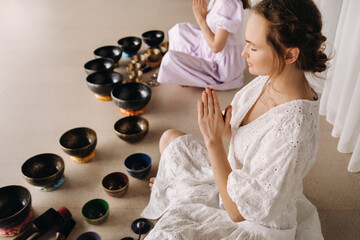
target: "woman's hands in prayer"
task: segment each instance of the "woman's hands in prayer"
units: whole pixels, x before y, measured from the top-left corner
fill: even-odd
[[[225,132],[230,130],[231,110],[231,106],[228,106],[225,111],[225,120],[223,117],[218,98],[216,92],[212,89],[207,87],[202,94],[201,100],[198,100],[197,109],[198,107],[198,123],[206,144],[221,141],[223,136]]]
[[[199,25],[204,22],[205,22],[207,13],[207,2],[206,4],[205,0],[193,0],[193,9],[194,15]]]
[[[216,184],[219,192],[224,204],[224,206],[228,214],[232,221],[237,222],[245,220],[232,200],[227,191],[227,184],[228,176],[232,170],[228,161],[227,156],[222,139],[223,135],[228,127],[230,126],[231,112],[231,106],[226,108],[225,120],[224,122],[222,113],[216,92],[214,90],[207,87],[202,94],[202,99],[198,101],[198,121],[200,129],[205,141],[206,147],[208,151],[211,165],[213,171]]]

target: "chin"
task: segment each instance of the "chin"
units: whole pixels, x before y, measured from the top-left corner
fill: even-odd
[[[257,71],[252,67],[250,68],[249,69],[249,73],[253,75],[259,75]]]

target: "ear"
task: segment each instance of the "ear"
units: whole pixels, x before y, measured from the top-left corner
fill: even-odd
[[[300,52],[299,48],[295,47],[296,48],[290,48],[286,49],[285,62],[285,64],[291,64],[295,62],[298,58]]]

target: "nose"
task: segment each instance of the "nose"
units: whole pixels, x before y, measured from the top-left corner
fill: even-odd
[[[244,56],[242,57],[248,58],[249,56],[248,51],[249,45],[247,42],[241,54],[241,56]]]

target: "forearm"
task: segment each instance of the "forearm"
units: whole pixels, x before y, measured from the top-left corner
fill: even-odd
[[[226,30],[222,30],[220,34],[219,32],[220,37],[217,39],[216,35],[216,31],[215,34],[214,34],[209,27],[204,18],[204,20],[198,22],[200,28],[204,36],[204,38],[207,43],[212,51],[215,53],[222,51],[225,45],[225,44],[227,36],[226,34],[225,40],[223,35],[227,33],[222,33]]]
[[[211,31],[206,22],[205,19],[203,20],[198,22],[200,28],[204,36],[204,38],[211,49],[213,50],[213,47],[215,38],[215,34]]]
[[[215,181],[219,192],[224,204],[224,206],[228,214],[232,221],[237,222],[245,220],[239,211],[236,204],[232,200],[229,195],[227,191],[227,186],[228,176],[232,171],[229,163],[228,162],[226,152],[223,143],[221,139],[216,139],[206,143],[206,146],[208,150],[210,158],[211,166],[213,170]]]

